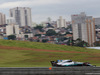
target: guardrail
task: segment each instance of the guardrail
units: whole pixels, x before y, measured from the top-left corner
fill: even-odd
[[[42,68],[44,67],[36,68],[37,67],[33,68],[0,68],[0,75],[100,75],[100,67],[52,67],[50,68],[46,67]]]

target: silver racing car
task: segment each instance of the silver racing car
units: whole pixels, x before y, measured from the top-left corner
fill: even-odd
[[[62,67],[75,66],[94,66],[90,64],[91,63],[85,62],[75,62],[71,60],[58,60],[56,61],[51,61],[52,66],[55,67]]]

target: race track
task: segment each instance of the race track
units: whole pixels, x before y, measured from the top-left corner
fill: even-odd
[[[43,67],[39,68],[38,66],[38,68],[34,67],[32,68],[0,68],[0,75],[100,75],[100,67],[50,67],[52,68],[47,67]]]

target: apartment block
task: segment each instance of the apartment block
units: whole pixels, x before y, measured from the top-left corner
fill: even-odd
[[[93,46],[93,44],[96,40],[95,29],[95,19],[91,16],[86,16],[86,15],[83,11],[82,13],[73,15],[71,16],[72,22],[73,36],[73,40],[75,40],[79,38],[82,40],[85,40],[83,41],[88,42],[89,46]]]
[[[10,17],[14,17],[17,25],[19,25],[21,27],[26,26],[30,26],[31,28],[32,24],[32,21],[31,8],[27,7],[15,7],[17,8],[10,9]]]
[[[9,25],[7,26],[6,27],[6,33],[7,37],[9,35],[18,35],[19,33],[19,26],[17,25]]]
[[[2,25],[6,24],[6,19],[5,14],[1,13],[0,14],[0,25]]]
[[[62,17],[61,15],[57,21],[57,28],[60,28],[65,27],[66,29],[66,20],[62,18]]]

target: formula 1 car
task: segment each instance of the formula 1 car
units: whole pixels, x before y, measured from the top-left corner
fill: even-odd
[[[52,66],[55,67],[67,67],[70,66],[68,67],[73,66],[94,66],[92,65],[87,62],[75,62],[71,60],[58,60],[56,61],[51,61]]]

